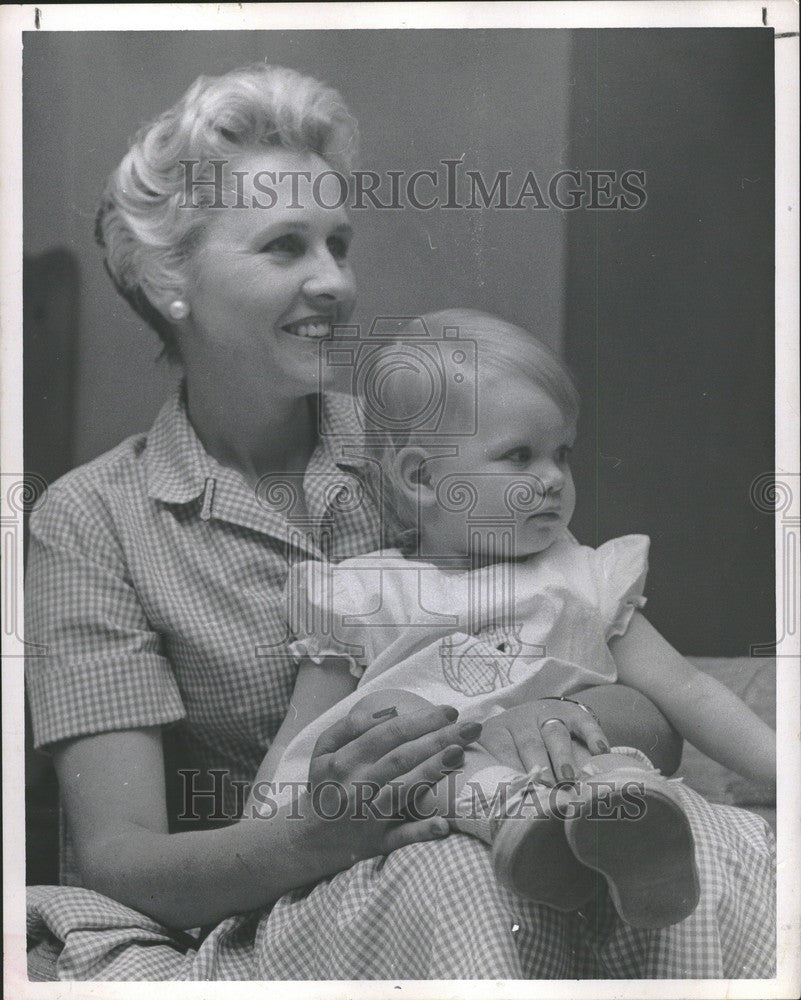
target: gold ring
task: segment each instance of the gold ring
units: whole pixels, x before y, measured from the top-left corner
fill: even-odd
[[[552,717],[547,719],[540,724],[540,729],[544,728],[548,724],[553,723],[557,723],[561,725],[567,730],[567,727],[563,720],[555,717]]]

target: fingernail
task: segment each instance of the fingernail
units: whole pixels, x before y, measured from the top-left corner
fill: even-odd
[[[449,834],[450,830],[448,822],[441,818],[436,818],[432,823],[433,832],[438,836],[443,837]]]
[[[479,722],[471,722],[461,726],[458,731],[459,735],[464,739],[470,741],[477,739],[480,735],[483,727]]]
[[[443,765],[447,767],[454,767],[460,765],[464,760],[464,750],[460,747],[451,747],[446,750],[443,755],[442,760]]]
[[[605,754],[610,753],[610,748],[606,742],[602,741],[598,741],[596,745],[599,752]]]
[[[396,717],[398,714],[397,709],[393,706],[373,713],[372,717],[375,719],[384,719]]]
[[[572,766],[567,764],[561,766],[560,773],[563,779],[571,782],[575,780],[575,772]]]
[[[441,707],[441,709],[446,718],[450,722],[454,722],[458,719],[459,715],[458,711],[455,707],[446,705]]]

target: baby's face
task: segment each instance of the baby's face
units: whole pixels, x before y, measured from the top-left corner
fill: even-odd
[[[575,507],[575,489],[568,459],[577,433],[574,421],[567,421],[554,400],[523,376],[514,374],[482,378],[478,401],[478,432],[474,437],[460,439],[458,456],[433,459],[428,465],[436,498],[434,516],[437,522],[435,541],[441,555],[466,555],[479,549],[483,561],[531,555],[547,549],[570,523]],[[503,552],[497,549],[501,536],[506,538]]]

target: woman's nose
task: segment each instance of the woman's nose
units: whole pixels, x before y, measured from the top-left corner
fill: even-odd
[[[329,252],[325,251],[314,258],[310,272],[303,285],[304,295],[313,300],[344,301],[354,297],[355,291],[355,283],[352,271],[349,265],[344,265],[333,257]]]

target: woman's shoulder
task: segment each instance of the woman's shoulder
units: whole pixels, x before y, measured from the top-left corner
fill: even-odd
[[[179,435],[181,422],[180,401],[175,393],[163,406],[150,430],[131,435],[107,451],[79,465],[48,486],[33,517],[33,523],[40,522],[50,513],[59,512],[66,506],[82,510],[84,514],[102,509],[109,511],[121,505],[129,511],[142,505],[148,495],[153,494],[166,470],[174,477],[180,472],[182,442]]]
[[[149,430],[131,435],[104,453],[81,464],[50,484],[38,500],[30,518],[31,535],[62,544],[98,543],[118,535],[119,524],[149,519],[155,499],[187,499],[197,494],[192,455],[185,457],[188,422],[183,412],[180,395],[177,390],[167,399]]]
[[[71,470],[47,487],[32,510],[29,524],[32,539],[94,552],[99,555],[101,549],[117,549],[118,523],[125,515],[125,511],[141,510],[146,488],[145,476],[140,468],[140,458],[146,446],[146,434],[139,434],[128,438],[107,452]]]
[[[127,438],[108,451],[74,468],[47,486],[41,502],[32,516],[36,520],[40,520],[47,510],[67,503],[92,508],[107,501],[111,495],[122,490],[130,504],[141,490],[146,489],[146,477],[142,461],[147,445],[147,433],[140,433]]]
[[[82,495],[91,495],[102,491],[104,487],[128,482],[138,477],[140,460],[147,446],[148,434],[144,432],[130,436],[106,452],[75,467],[48,486],[48,491],[66,492]]]

